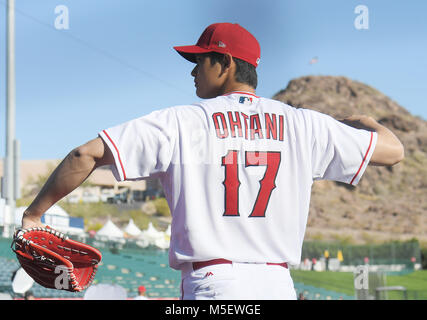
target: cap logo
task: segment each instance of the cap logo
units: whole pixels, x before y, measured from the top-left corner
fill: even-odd
[[[221,41],[218,41],[218,47],[220,47],[225,48],[226,46],[226,44]]]
[[[256,63],[258,65],[260,61],[260,58],[257,58]]]

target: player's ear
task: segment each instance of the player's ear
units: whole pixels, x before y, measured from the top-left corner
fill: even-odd
[[[223,60],[223,64],[224,68],[230,68],[233,61],[233,58],[231,54],[227,53],[225,53],[224,56]]]
[[[225,53],[223,56],[222,63],[221,61],[222,70],[221,75],[225,73],[230,71],[232,69],[233,59],[232,55],[228,53]]]

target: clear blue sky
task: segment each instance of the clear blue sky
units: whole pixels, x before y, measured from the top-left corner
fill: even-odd
[[[261,61],[258,69],[259,83],[257,94],[270,97],[285,87],[292,78],[308,75],[338,75],[366,83],[381,91],[415,115],[427,119],[427,23],[425,17],[427,10],[427,1],[329,0],[203,0],[90,0],[16,0],[16,137],[21,141],[21,159],[61,159],[73,148],[95,137],[100,130],[146,114],[155,109],[198,101],[190,73],[194,65],[181,58],[171,47],[175,45],[194,44],[206,26],[216,22],[233,22],[241,24],[256,36],[261,46]],[[5,0],[0,0],[0,153],[3,158],[5,151]],[[67,6],[69,15],[69,30],[55,30],[55,8],[58,4]],[[369,10],[369,29],[355,29],[354,22],[358,14],[354,12],[357,5],[365,5]],[[310,65],[308,61],[317,56],[318,63]]]

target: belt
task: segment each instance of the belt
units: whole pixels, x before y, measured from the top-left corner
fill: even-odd
[[[200,269],[204,267],[209,266],[220,264],[232,264],[232,261],[225,259],[215,259],[206,261],[198,262],[194,262],[192,263],[193,269],[194,271]],[[288,268],[288,264],[286,262],[280,263],[272,263],[268,262],[265,264],[270,265],[274,265],[281,266],[285,268]]]

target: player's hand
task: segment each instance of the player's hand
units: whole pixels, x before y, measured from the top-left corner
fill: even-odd
[[[23,229],[27,229],[37,227],[45,227],[45,225],[41,222],[40,218],[29,215],[25,215],[24,213],[22,220],[22,227]]]

